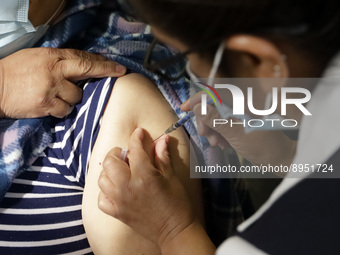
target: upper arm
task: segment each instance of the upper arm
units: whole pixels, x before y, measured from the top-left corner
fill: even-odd
[[[108,104],[105,110],[100,131],[94,147],[90,162],[85,188],[83,202],[83,215],[84,225],[91,245],[95,253],[104,254],[109,250],[114,251],[119,254],[136,254],[139,252],[149,254],[159,254],[158,249],[151,243],[134,232],[124,224],[109,216],[104,214],[98,209],[97,202],[99,191],[97,183],[102,167],[101,165],[107,153],[114,147],[127,147],[130,136],[136,127],[142,127],[147,135],[144,140],[144,147],[148,149],[148,153],[153,159],[153,145],[152,140],[162,134],[167,127],[177,120],[177,117],[170,106],[162,96],[155,85],[149,80],[138,74],[131,74],[118,79],[115,85]],[[189,141],[183,129],[179,129],[171,134],[171,138],[169,144],[169,150],[174,170],[184,184],[192,198],[194,204],[198,207],[198,211],[201,211],[200,192],[200,185],[199,180],[190,180],[189,169]]]

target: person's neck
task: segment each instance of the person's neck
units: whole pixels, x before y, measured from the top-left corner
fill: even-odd
[[[59,0],[51,0],[47,1],[35,0],[30,0],[29,7],[29,13],[28,17],[33,26],[37,27],[38,26],[44,24],[46,24],[53,15],[56,17],[62,12],[64,8],[67,1]]]

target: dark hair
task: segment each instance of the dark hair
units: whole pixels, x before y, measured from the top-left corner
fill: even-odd
[[[221,40],[234,34],[243,33],[259,35],[275,40],[286,40],[294,46],[305,52],[306,56],[312,58],[320,64],[324,66],[340,48],[340,0],[220,0],[130,0],[130,4],[141,18],[148,23],[155,26],[178,39],[190,48],[197,47],[204,47],[208,42]],[[205,53],[210,56],[216,51],[211,50]]]

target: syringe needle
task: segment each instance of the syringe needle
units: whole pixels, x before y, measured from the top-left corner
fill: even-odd
[[[164,134],[165,133],[162,134],[158,137],[155,139],[154,139],[152,143],[153,143],[163,136]]]
[[[168,129],[166,129],[164,133],[155,139],[154,138],[153,143],[163,136],[163,135],[168,134],[172,132],[182,126],[195,115],[193,111],[189,111],[181,118],[175,123],[171,125]],[[210,98],[207,103],[210,104],[214,103],[213,102]]]

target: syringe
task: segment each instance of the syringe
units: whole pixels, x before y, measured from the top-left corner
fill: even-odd
[[[154,140],[152,141],[154,142],[164,135],[168,134],[174,131],[180,127],[182,126],[195,115],[193,111],[191,111],[189,112],[181,118],[175,123],[170,126],[170,127],[165,130],[166,131]]]
[[[182,126],[195,115],[193,111],[189,111],[188,113],[181,118],[175,123],[171,125],[168,129],[165,130],[165,132],[154,140],[152,141],[154,142],[164,135],[168,134],[174,131],[180,127]],[[207,102],[207,104],[212,104],[214,103],[213,100],[209,99]]]

